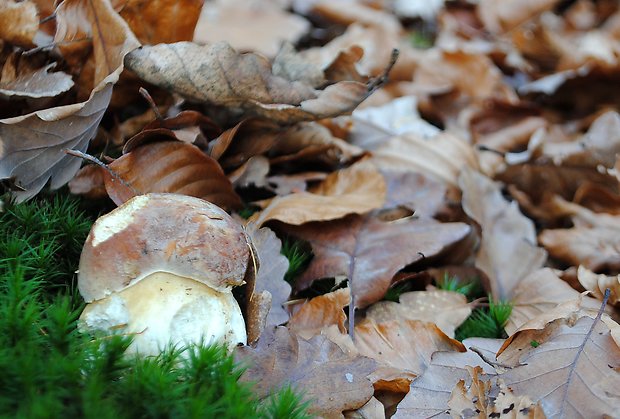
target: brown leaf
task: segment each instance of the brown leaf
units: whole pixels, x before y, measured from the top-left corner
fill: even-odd
[[[69,90],[74,84],[70,75],[63,72],[57,72],[49,73],[49,70],[55,67],[54,62],[33,72],[28,72],[20,71],[17,77],[12,80],[6,80],[3,78],[0,82],[0,98],[9,99],[12,97],[23,98],[38,98],[53,97]]]
[[[119,12],[141,43],[146,44],[168,43],[180,41],[191,41],[194,34],[194,29],[199,18],[203,5],[203,0],[152,0],[148,1],[138,0],[119,0],[122,7]]]
[[[250,238],[256,252],[254,256],[258,259],[259,266],[255,282],[254,293],[269,292],[272,298],[272,305],[266,320],[266,327],[281,325],[286,322],[289,317],[288,312],[284,309],[283,305],[289,298],[291,291],[291,286],[283,279],[288,269],[289,265],[288,259],[280,253],[282,244],[273,231],[265,227],[258,229],[255,224],[249,223],[246,227],[246,231]]]
[[[367,312],[367,318],[379,323],[394,319],[401,319],[416,320],[435,323],[440,330],[453,339],[455,330],[470,315],[472,310],[467,302],[467,298],[462,294],[444,290],[434,289],[427,291],[421,291],[407,292],[400,295],[398,303],[387,301],[378,302],[370,307]]]
[[[379,323],[370,320],[366,320],[355,326],[355,345],[360,354],[376,360],[381,366],[390,368],[381,368],[373,375],[384,381],[406,381],[405,393],[409,384],[415,377],[423,374],[429,366],[432,354],[438,351],[451,351],[466,352],[465,347],[459,342],[450,338],[440,331],[435,324],[406,319],[390,320]],[[375,383],[375,386],[383,387],[387,385]]]
[[[435,181],[420,173],[408,172],[403,172],[388,170],[381,170],[387,185],[386,200],[384,204],[385,209],[403,207],[414,212],[416,216],[431,217],[435,215],[439,209],[443,206],[447,189],[445,185]]]
[[[35,3],[27,1],[21,1],[7,0],[0,3],[0,39],[10,44],[25,47],[31,47],[34,43],[34,38],[39,26],[39,18],[37,15],[37,9]]]
[[[471,376],[469,372],[470,367],[481,367],[484,373],[491,376],[495,374],[494,368],[489,365],[473,352],[456,352],[436,352],[432,355],[430,364],[424,373],[411,384],[411,389],[399,405],[396,413],[393,418],[403,418],[421,417],[428,418],[445,414],[449,409],[448,405],[453,390],[459,381],[463,380],[468,388],[471,384]]]
[[[343,81],[330,85],[323,90],[315,90],[311,86],[300,81],[291,82],[283,78],[273,75],[270,64],[264,57],[253,54],[239,54],[226,43],[219,43],[203,46],[187,42],[181,42],[172,44],[162,44],[137,50],[127,56],[126,64],[143,79],[158,86],[171,90],[190,100],[225,106],[229,109],[236,108],[276,121],[288,123],[332,117],[350,112],[375,90],[380,80],[371,80],[368,84],[350,81]]]
[[[126,185],[106,172],[105,182],[108,193],[114,202],[119,205],[136,195],[152,192],[178,193],[202,198],[224,208],[236,208],[240,206],[240,199],[234,191],[230,182],[216,161],[207,156],[196,147],[187,143],[166,141],[146,144],[122,156],[109,165],[110,169],[122,178]],[[133,189],[129,188],[126,184],[130,185]]]
[[[288,323],[288,328],[304,338],[308,339],[320,333],[322,329],[331,325],[336,325],[341,333],[346,333],[345,324],[347,317],[343,310],[350,303],[350,289],[344,288],[322,295],[315,297],[310,300],[303,303],[300,307],[296,308]]]
[[[69,0],[62,3],[57,10],[58,28],[56,41],[72,40],[71,36],[76,30],[75,26],[84,24],[92,30],[94,52],[98,70],[98,83],[86,102],[52,108],[15,118],[0,120],[0,179],[11,178],[25,191],[13,193],[19,201],[32,197],[41,190],[51,177],[51,188],[58,188],[70,180],[80,167],[80,160],[66,154],[62,151],[67,148],[85,151],[91,138],[95,135],[97,127],[109,103],[113,86],[123,69],[123,57],[139,45],[125,23],[113,10],[107,0],[92,0],[87,3]],[[67,13],[78,13],[85,16],[85,20],[73,21],[65,19]]]
[[[385,193],[385,181],[375,166],[367,161],[361,161],[349,167],[330,174],[326,179],[308,192],[300,192],[270,200],[263,211],[257,215],[256,222],[260,225],[270,220],[278,220],[288,224],[297,225],[315,221],[321,221],[338,219],[350,214],[364,214],[383,205]]]
[[[527,20],[531,19],[547,10],[551,10],[559,0],[529,0],[525,1],[521,0],[481,0],[477,6],[478,13],[487,30],[493,33],[501,33],[509,31]]]
[[[546,259],[546,251],[536,246],[536,235],[534,224],[521,213],[516,205],[510,203],[503,198],[499,186],[480,173],[465,169],[461,175],[459,183],[463,192],[463,207],[466,213],[482,227],[482,239],[476,260],[476,266],[485,272],[490,279],[493,296],[496,300],[512,298],[514,289],[523,278],[530,273],[542,267]]]
[[[87,198],[92,199],[106,198],[108,194],[105,188],[105,171],[102,167],[93,164],[82,167],[68,184],[70,192],[77,195],[83,195]]]
[[[205,44],[227,41],[234,48],[240,51],[254,51],[269,57],[275,56],[284,40],[295,43],[306,33],[310,30],[310,23],[301,16],[289,13],[271,1],[255,1],[249,4],[245,1],[222,0],[207,3],[196,27],[194,42]]]
[[[350,216],[344,219],[325,223],[308,223],[302,226],[288,228],[288,232],[310,243],[313,249],[314,257],[306,270],[298,279],[295,288],[305,289],[316,279],[345,275],[349,279],[355,308],[362,308],[382,298],[387,290],[395,273],[407,265],[421,259],[435,255],[450,245],[460,240],[469,233],[469,226],[461,223],[450,223],[442,224],[430,219],[404,219],[387,223],[368,216]]]
[[[535,402],[540,402],[547,417],[599,417],[615,415],[620,407],[620,374],[613,368],[620,363],[620,349],[612,339],[609,328],[599,317],[595,319],[579,313],[576,317],[560,318],[548,323],[542,330],[520,330],[503,348],[497,360],[513,367],[501,375],[508,386],[517,394],[527,395]]]
[[[242,381],[251,381],[261,383],[253,389],[258,397],[264,397],[287,384],[291,385],[304,395],[305,400],[313,401],[308,412],[325,417],[341,417],[341,411],[356,409],[364,405],[373,395],[373,386],[367,376],[375,370],[375,361],[365,357],[349,355],[324,336],[317,336],[309,340],[304,340],[283,327],[267,330],[260,339],[256,348],[242,347],[236,349],[236,359],[249,366],[241,378]]]

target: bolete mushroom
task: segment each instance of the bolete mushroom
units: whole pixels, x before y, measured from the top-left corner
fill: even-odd
[[[239,306],[232,293],[232,287],[242,284],[250,256],[250,252],[246,236],[240,224],[236,222],[223,210],[213,204],[197,198],[174,194],[148,194],[135,197],[95,222],[86,240],[79,263],[78,286],[80,292],[88,304],[80,318],[80,329],[127,334],[134,336],[128,351],[148,355],[158,354],[170,344],[185,346],[194,343],[222,342],[230,347],[247,342],[244,321]]]

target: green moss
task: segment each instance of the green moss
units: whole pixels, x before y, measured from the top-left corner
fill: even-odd
[[[438,281],[436,285],[440,289],[460,293],[468,297],[472,297],[472,296],[477,290],[478,282],[474,280],[463,282],[456,276],[451,276],[446,272],[444,275],[442,280]]]
[[[181,356],[182,348],[171,348],[156,357],[141,358],[125,355],[126,350],[131,341],[130,337],[118,336],[96,339],[77,331],[77,320],[84,304],[73,286],[80,251],[91,221],[77,210],[77,202],[69,198],[55,198],[47,202],[30,202],[18,205],[8,204],[0,217],[0,403],[0,417],[33,418],[65,417],[78,418],[150,418],[191,417],[212,418],[306,418],[305,405],[294,391],[286,389],[264,400],[257,400],[250,384],[243,384],[238,381],[242,371],[224,347],[199,345],[187,349]]]
[[[283,241],[281,252],[289,261],[289,266],[284,278],[288,282],[292,284],[295,280],[306,268],[312,257],[311,251],[307,249],[304,242],[288,238]]]
[[[500,338],[507,338],[504,328],[512,312],[513,305],[508,302],[495,302],[489,295],[489,304],[488,308],[479,308],[474,311],[456,331],[455,335],[456,339],[461,340],[471,337]]]

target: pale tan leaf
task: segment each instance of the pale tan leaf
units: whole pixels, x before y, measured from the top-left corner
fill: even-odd
[[[387,301],[379,302],[371,306],[367,312],[367,318],[379,323],[394,319],[401,319],[416,320],[435,323],[440,330],[453,339],[455,330],[471,313],[472,309],[467,302],[467,298],[462,294],[450,291],[435,289],[436,290],[407,292],[400,295],[398,303]]]
[[[478,14],[487,30],[496,34],[509,31],[524,22],[548,10],[552,9],[559,0],[529,0],[525,1],[521,0],[481,0],[477,6]]]
[[[548,268],[544,268],[533,272],[526,276],[514,289],[512,299],[513,309],[505,329],[509,336],[513,334],[521,327],[530,320],[544,313],[547,313],[560,304],[575,300],[580,297],[580,293],[572,288],[570,285],[558,277],[554,271]],[[600,302],[588,297],[583,297],[582,302],[583,306],[592,309],[597,310],[600,306]]]
[[[514,289],[523,278],[530,273],[542,267],[546,259],[546,251],[536,246],[536,234],[533,222],[524,216],[519,210],[515,203],[510,203],[502,196],[499,185],[483,175],[472,170],[464,170],[459,181],[463,194],[463,207],[466,213],[482,227],[482,239],[476,260],[476,266],[486,273],[491,282],[491,290],[495,299],[511,299]]]
[[[609,416],[614,416],[620,410],[620,374],[615,368],[620,362],[620,349],[611,337],[610,329],[600,319],[577,314],[577,317],[559,318],[547,324],[544,328],[539,330],[523,330],[516,333],[498,357],[499,362],[514,366],[501,375],[505,382],[516,394],[527,395],[535,402],[540,402],[547,417],[574,417],[587,418]]]
[[[617,304],[620,298],[620,275],[611,276],[603,274],[597,274],[580,265],[577,272],[578,279],[581,284],[586,290],[591,291],[591,295],[602,301],[604,296],[605,290],[609,288],[610,290],[609,302],[612,304]]]
[[[106,172],[105,177],[106,190],[116,204],[120,205],[137,194],[143,194],[151,192],[170,193],[176,193],[198,197],[225,208],[238,208],[241,203],[240,199],[234,191],[230,182],[217,162],[202,152],[195,145],[174,141],[149,143],[133,150],[117,159],[109,165],[110,169],[122,179],[124,183]]]
[[[363,161],[331,174],[322,182],[308,192],[301,192],[272,199],[257,217],[256,222],[260,225],[270,220],[278,220],[288,224],[297,225],[313,221],[322,221],[338,219],[350,214],[364,214],[374,209],[381,208],[384,202],[386,187],[383,177],[373,164]]]
[[[195,30],[194,41],[203,44],[226,41],[234,48],[240,51],[254,51],[269,57],[275,56],[284,40],[295,43],[306,33],[310,30],[310,23],[301,16],[292,14],[279,7],[272,1],[243,1],[222,0],[213,2],[209,2],[205,5]]]
[[[23,1],[5,0],[0,3],[0,39],[8,43],[24,47],[31,47],[34,43],[34,38],[39,26],[39,18],[37,15],[37,9],[35,3],[28,1]]]
[[[344,418],[348,419],[385,419],[385,408],[383,404],[376,398],[372,397],[365,405],[355,411],[345,412]]]
[[[49,70],[56,66],[54,64],[50,64],[34,72],[30,73],[20,73],[17,78],[8,82],[0,81],[0,96],[9,99],[14,96],[20,98],[36,98],[53,97],[69,90],[74,84],[70,75],[63,72],[54,72],[50,73]]]
[[[302,394],[305,400],[312,401],[308,412],[323,417],[340,417],[343,411],[356,409],[364,405],[373,396],[373,385],[367,377],[375,370],[375,361],[365,357],[347,354],[324,336],[318,336],[306,341],[283,327],[267,329],[259,341],[256,348],[242,347],[236,348],[236,359],[248,366],[240,380],[261,383],[254,387],[255,394],[261,398],[286,385],[291,385]]]
[[[85,151],[91,138],[95,135],[97,127],[110,101],[113,86],[123,69],[123,57],[139,45],[125,22],[119,17],[106,0],[92,0],[88,2],[68,0],[62,3],[57,10],[58,28],[57,41],[71,40],[71,35],[78,29],[71,25],[87,25],[92,32],[95,56],[98,74],[98,82],[87,101],[40,111],[14,118],[0,120],[0,179],[11,178],[25,191],[13,193],[19,201],[30,198],[40,191],[50,178],[52,189],[58,188],[70,180],[79,168],[81,161],[64,153],[63,149],[75,149]],[[67,21],[64,17],[68,11],[79,10],[87,19],[78,21]]]

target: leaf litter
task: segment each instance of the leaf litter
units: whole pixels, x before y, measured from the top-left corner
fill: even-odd
[[[227,209],[244,225],[254,262],[248,272],[242,302],[250,344],[234,351],[247,368],[242,380],[256,382],[260,396],[290,384],[310,400],[310,412],[323,417],[416,417],[437,415],[463,417],[574,417],[613,416],[620,408],[620,355],[618,333],[620,174],[618,75],[620,67],[620,6],[612,2],[436,1],[414,7],[407,2],[264,2],[166,2],[63,1],[55,8],[33,0],[0,4],[0,179],[7,192],[19,201],[31,199],[47,187],[57,190],[68,182],[70,192],[106,209],[138,194],[164,192],[197,196]],[[499,326],[508,339],[452,339],[464,322],[496,303],[512,307],[507,323]],[[287,274],[294,246],[308,261]],[[137,92],[148,87],[147,102]]]

